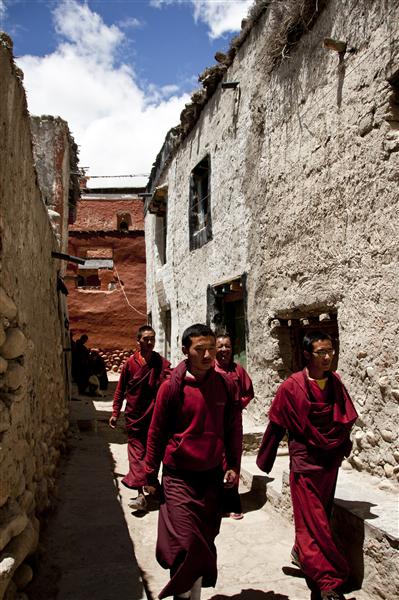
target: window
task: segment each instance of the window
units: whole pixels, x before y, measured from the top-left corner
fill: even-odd
[[[206,156],[193,170],[190,177],[189,221],[190,251],[201,247],[212,239],[210,192],[210,157]]]
[[[77,277],[77,287],[85,289],[101,289],[101,284],[102,274],[105,271],[113,271],[113,265],[114,267],[113,259],[105,258],[85,258],[85,265],[79,265]]]
[[[130,213],[118,213],[117,216],[117,229],[120,231],[128,231],[132,224],[131,216]]]
[[[277,317],[271,320],[270,325],[271,335],[278,340],[281,362],[278,372],[281,379],[285,379],[293,372],[303,369],[305,366],[305,361],[302,348],[302,342],[305,334],[314,331],[321,331],[329,334],[332,338],[336,353],[334,357],[332,368],[336,369],[339,356],[339,337],[337,317],[337,313],[330,309],[330,313],[320,311],[320,313],[314,312],[303,312],[299,317],[297,310],[294,318],[287,318],[286,314],[283,318]]]
[[[155,240],[158,251],[160,261],[163,266],[166,262],[166,252],[167,230],[167,219],[166,215],[156,217],[155,232]]]

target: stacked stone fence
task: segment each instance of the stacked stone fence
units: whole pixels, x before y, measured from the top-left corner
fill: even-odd
[[[23,590],[33,576],[34,554],[38,544],[40,523],[50,506],[55,489],[56,464],[65,445],[65,434],[68,427],[68,389],[63,302],[57,290],[57,275],[60,270],[60,262],[52,257],[52,252],[60,249],[38,186],[33,158],[30,122],[21,74],[13,62],[11,39],[0,33],[0,140],[0,186],[2,193],[0,200],[0,268],[1,276],[0,299],[0,600],[22,600],[27,597]]]

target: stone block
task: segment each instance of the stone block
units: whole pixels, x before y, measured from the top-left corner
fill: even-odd
[[[0,287],[0,316],[5,317],[11,321],[16,317],[17,313],[17,309],[14,303],[10,297],[6,293],[4,289]]]
[[[6,405],[1,401],[0,402],[0,433],[7,431],[10,427],[11,420],[10,419],[10,414],[8,409]]]
[[[395,437],[393,432],[389,430],[384,429],[380,431],[381,436],[385,442],[391,443]]]
[[[6,340],[6,333],[5,331],[2,323],[0,323],[0,347],[3,345]]]
[[[2,357],[8,360],[17,358],[25,353],[27,345],[27,340],[25,336],[22,331],[18,328],[11,328],[7,330],[7,335],[6,340],[0,348],[0,353]]]
[[[25,559],[29,555],[34,552],[37,547],[38,541],[38,531],[36,526],[30,521],[28,521],[27,525],[19,535],[13,538],[0,554],[0,598],[2,598],[16,570]]]
[[[15,391],[26,383],[26,372],[25,368],[21,365],[17,363],[9,363],[9,367],[5,379],[5,384],[11,391]]]
[[[361,137],[365,136],[366,135],[372,130],[373,126],[373,119],[374,117],[373,112],[369,112],[360,119],[358,127],[358,132]]]
[[[2,514],[2,520],[4,520],[1,526],[0,533],[0,551],[2,551],[10,541],[13,538],[18,535],[24,530],[28,523],[28,518],[26,514],[21,513],[17,515],[11,515],[9,514],[4,517]]]
[[[8,361],[1,356],[0,357],[0,374],[2,374],[6,372],[8,367]]]

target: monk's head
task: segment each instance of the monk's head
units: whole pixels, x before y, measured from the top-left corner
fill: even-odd
[[[182,337],[182,348],[183,354],[188,358],[188,368],[194,376],[200,378],[204,376],[209,369],[213,367],[216,352],[215,335],[211,328],[203,324],[194,324],[185,330]]]
[[[322,378],[325,372],[330,371],[335,353],[333,346],[332,339],[329,334],[319,331],[314,331],[307,333],[303,339],[303,350],[310,376],[314,378]]]
[[[137,340],[139,344],[140,349],[140,353],[144,356],[150,354],[154,348],[155,344],[155,331],[151,326],[147,325],[143,325],[138,329],[137,336]]]
[[[233,352],[233,348],[231,338],[228,333],[221,333],[216,336],[216,359],[219,365],[220,365],[224,368],[228,368],[232,362]]]

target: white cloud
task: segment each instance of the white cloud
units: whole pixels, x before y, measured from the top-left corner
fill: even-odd
[[[116,59],[124,40],[124,33],[117,26],[107,26],[97,14],[75,0],[63,0],[54,11],[55,27],[62,39],[56,51],[43,57],[23,56],[17,62],[24,72],[24,84],[27,91],[28,104],[31,114],[46,114],[59,115],[67,121],[77,143],[80,147],[80,165],[90,166],[89,175],[148,173],[169,128],[178,123],[181,110],[189,98],[186,94],[179,96],[176,86],[150,87],[147,91],[141,87],[132,68],[124,64],[117,66]],[[103,185],[114,186],[122,184],[118,179],[99,180],[93,179],[93,186]],[[147,179],[127,179],[127,185],[143,185]]]
[[[208,25],[209,29],[209,38],[214,39],[219,38],[225,34],[240,30],[242,19],[247,16],[249,7],[253,4],[254,0],[188,0],[193,5],[195,22],[201,21]],[[158,8],[175,3],[181,4],[187,0],[151,0],[151,5]]]
[[[130,17],[128,18],[118,22],[118,26],[122,29],[135,29],[139,28],[144,27],[145,23],[134,17]]]
[[[3,19],[5,17],[6,13],[6,7],[5,0],[0,0],[0,19]]]

